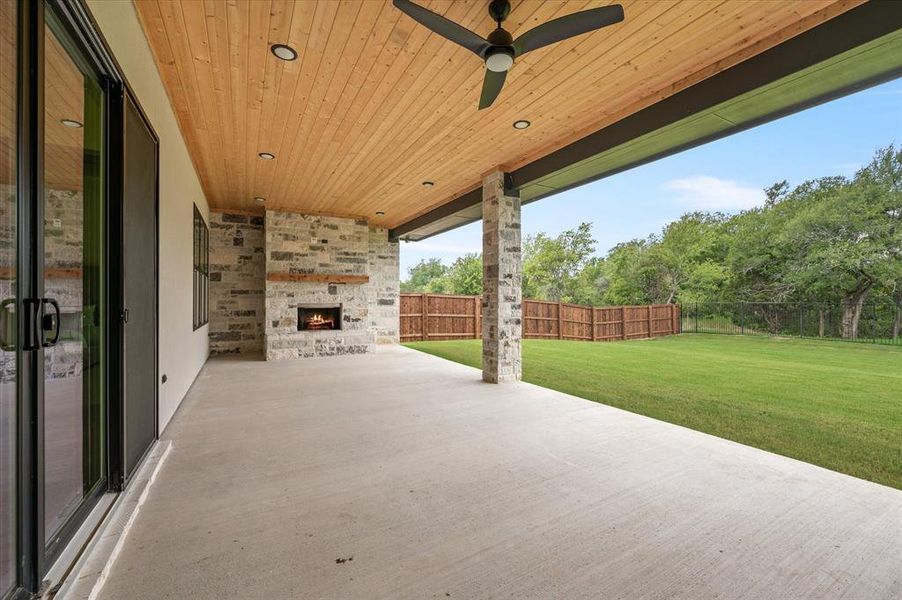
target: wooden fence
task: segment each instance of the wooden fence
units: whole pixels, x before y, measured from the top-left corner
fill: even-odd
[[[597,341],[611,341],[654,337],[679,333],[681,324],[679,306],[671,304],[658,305],[593,307],[564,303],[533,300],[523,300],[523,337],[528,338]],[[403,293],[400,299],[400,337],[402,341],[472,339],[481,338],[481,296],[469,296]]]

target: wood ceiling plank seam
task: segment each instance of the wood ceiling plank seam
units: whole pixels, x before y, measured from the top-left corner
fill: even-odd
[[[184,97],[181,93],[181,85],[175,65],[176,61],[169,42],[162,16],[156,2],[135,2],[138,17],[154,57],[158,73],[164,84],[164,88],[186,143],[194,136],[193,131],[187,131],[188,115]]]
[[[226,4],[218,0],[204,0],[205,24],[208,34],[211,59],[211,70],[213,77],[212,88],[207,91],[207,104],[212,106],[216,112],[216,122],[220,135],[220,146],[212,151],[222,154],[225,159],[218,161],[214,184],[215,190],[208,190],[208,203],[212,206],[222,206],[228,203],[229,191],[236,186],[235,176],[230,164],[230,150],[235,133],[234,117],[231,112],[232,99],[231,95],[228,32],[229,27]]]
[[[440,53],[444,46],[443,40],[437,36],[430,36],[418,50],[415,59],[404,69],[404,74],[415,73],[410,84],[404,83],[404,76],[396,83],[392,92],[401,96],[395,103],[385,102],[381,105],[391,111],[382,116],[378,121],[382,127],[368,137],[368,146],[361,148],[361,154],[374,151],[373,146],[377,140],[384,140],[384,134],[390,132],[392,128],[387,126],[397,122],[405,114],[410,114],[409,106],[422,100],[421,88],[439,76],[440,71],[439,67],[446,64],[446,55]],[[427,60],[430,62],[424,67],[416,68],[416,60]],[[320,192],[318,199],[320,203],[327,202],[329,197]],[[315,201],[314,206],[320,208]]]
[[[325,46],[328,41],[335,15],[337,11],[337,3],[322,3],[316,2],[314,9],[314,13],[309,36],[295,88],[287,99],[289,106],[284,125],[278,129],[279,134],[278,151],[283,164],[288,165],[293,164],[291,151],[286,148],[286,136],[287,132],[296,130],[303,115],[322,57]],[[278,184],[274,179],[270,193],[278,200]],[[291,148],[291,138],[287,138],[288,148]]]
[[[431,31],[418,25],[411,19],[399,19],[399,26],[408,27],[409,35],[404,43],[399,45],[399,50],[389,68],[379,83],[375,92],[370,94],[366,105],[357,119],[358,126],[350,139],[351,149],[348,153],[341,156],[345,164],[337,168],[342,172],[349,172],[347,167],[348,161],[354,161],[362,155],[361,146],[357,141],[361,139],[369,140],[374,138],[374,133],[371,128],[382,125],[377,116],[385,113],[391,106],[389,99],[398,92],[398,83],[428,40],[433,35]],[[452,5],[458,7],[467,5],[462,4]],[[476,5],[470,5],[471,9]],[[385,108],[388,102],[389,108]],[[429,8],[438,8],[433,6]]]
[[[291,23],[296,3],[285,0],[271,0],[269,7],[269,13],[266,25],[266,34],[263,43],[266,53],[262,66],[262,76],[259,83],[259,93],[256,98],[259,107],[255,125],[252,129],[254,151],[276,153],[268,142],[273,123],[274,109],[272,105],[278,96],[285,70],[275,63],[283,63],[271,56],[270,48],[275,43],[286,43],[290,45],[297,42],[290,39]],[[252,173],[251,188],[243,191],[248,197],[243,202],[252,208],[257,208],[250,198],[267,196],[263,182],[267,175],[272,178],[276,160],[264,161],[257,158]]]
[[[378,81],[379,86],[376,91],[376,94],[378,94],[380,90],[385,88],[390,79],[391,74],[393,73],[392,69],[394,69],[398,66],[399,55],[395,55],[390,64],[388,69],[384,71],[383,77],[379,83]],[[373,103],[375,94],[371,94],[369,97],[369,102]]]
[[[371,64],[365,54],[367,43],[373,34],[375,26],[384,7],[384,3],[368,2],[362,4],[340,58],[339,65],[325,94],[309,135],[310,143],[306,144],[309,159],[305,161],[303,169],[299,169],[290,176],[292,181],[289,189],[295,190],[298,197],[302,198],[306,196],[307,184],[312,177],[314,161],[323,154],[322,143],[334,126],[338,119],[335,113],[346,92],[350,94],[349,86],[356,73],[359,79],[358,65],[362,71],[367,64]],[[295,185],[294,180],[299,178],[300,182]]]
[[[506,133],[508,128],[516,117],[523,114],[522,108],[514,108],[501,111],[490,109],[483,119],[482,125],[483,129],[488,126],[502,127],[498,133]],[[431,137],[435,139],[440,139],[443,146],[447,146],[453,140],[461,141],[473,138],[473,129],[448,136],[448,128],[441,132],[431,131],[426,132],[426,137]],[[544,55],[543,60],[547,63],[552,63],[557,60],[557,55],[552,53]],[[456,119],[466,114],[467,109],[463,108],[458,114],[456,118],[446,119],[450,123],[456,123]],[[472,189],[474,183],[470,182],[461,186],[467,189]],[[407,163],[404,163],[403,169],[409,169],[413,159]],[[481,168],[476,176],[478,178],[487,169]],[[536,77],[545,71],[538,69]],[[426,163],[430,169],[435,165],[430,163]],[[629,32],[623,32],[622,36],[629,36]],[[586,60],[592,62],[593,58],[588,56]],[[583,44],[592,44],[587,39]],[[620,48],[619,44],[613,44],[613,47]],[[662,9],[665,13],[669,8]],[[667,6],[663,5],[652,4],[656,6]],[[442,161],[436,159],[437,164]],[[489,116],[488,122],[484,119]],[[421,160],[418,156],[415,160]]]
[[[205,9],[204,4],[195,2],[179,2],[177,4],[186,32],[190,31],[187,42],[191,54],[190,75],[194,80],[200,93],[213,87],[213,76],[210,51],[211,40],[207,28]],[[202,102],[197,111],[202,115],[204,123],[208,125],[207,133],[213,140],[213,148],[227,148],[227,140],[223,139],[222,130],[223,124],[217,119],[215,103]],[[211,151],[207,165],[213,172],[209,174],[214,181],[214,189],[208,190],[208,201],[215,202],[221,194],[222,177],[226,170],[223,159],[215,156]]]
[[[234,118],[231,112],[232,99],[231,94],[228,37],[228,21],[225,4],[216,0],[205,0],[205,24],[210,42],[209,47],[211,58],[211,69],[213,76],[213,85],[209,92],[209,104],[214,105],[217,116],[217,125],[220,132],[221,146],[218,151],[223,151],[231,146],[231,141],[234,136]],[[227,161],[219,161],[216,176],[215,190],[208,190],[208,202],[213,206],[221,206],[228,202],[228,191],[236,185],[232,171]]]
[[[267,198],[273,187],[273,182],[277,174],[282,171],[278,166],[287,165],[287,157],[282,150],[282,137],[288,125],[292,102],[301,80],[304,61],[307,54],[315,18],[316,4],[308,2],[300,3],[292,2],[292,12],[289,24],[288,44],[298,50],[300,59],[287,63],[274,57],[268,59],[268,64],[272,64],[278,76],[278,87],[268,96],[264,97],[264,125],[261,129],[260,139],[268,142],[268,150],[276,155],[276,160],[263,171],[257,190]],[[284,38],[271,37],[270,43],[284,43]],[[271,109],[267,111],[267,97],[273,105]],[[277,134],[272,131],[275,126]]]
[[[747,36],[740,41],[724,39],[703,49],[708,55],[719,57],[711,63],[718,66],[715,73],[725,68],[721,61],[725,58],[734,55],[733,47],[751,46],[760,43],[761,36],[770,37],[774,33],[782,31],[796,18],[787,16],[780,20],[775,19],[771,21],[770,17],[777,13],[769,13],[758,19],[762,23],[753,35],[760,41],[752,42],[751,36]],[[673,72],[686,72],[684,79],[690,77],[697,72],[696,62],[689,57],[681,58],[677,55],[678,63],[660,67],[662,72],[665,67]],[[658,63],[663,63],[665,58],[671,54],[672,49],[658,59]],[[692,41],[708,34],[706,32],[686,41]],[[815,3],[809,0],[806,4],[812,7]],[[592,85],[597,87],[598,81]],[[653,65],[651,69],[657,71]],[[702,80],[697,78],[696,82]]]
[[[299,127],[294,136],[292,147],[303,156],[308,153],[308,141],[322,111],[326,96],[339,73],[337,66],[342,64],[342,59],[349,44],[351,33],[356,25],[357,18],[360,13],[361,3],[342,1],[339,5],[317,72],[311,92],[305,105]],[[295,190],[291,183],[296,175],[304,172],[305,162],[300,159],[289,163],[298,166],[282,175],[282,189]],[[284,202],[284,192],[276,195],[278,203]]]
[[[259,158],[258,153],[262,151],[257,144],[262,107],[263,89],[269,47],[267,43],[270,20],[273,10],[271,2],[256,2],[249,5],[249,47],[248,64],[252,66],[248,71],[245,83],[247,102],[247,124],[245,144],[246,153],[243,159],[247,164],[248,181],[246,187],[239,190],[240,196],[234,203],[251,208],[255,194],[258,168],[264,163],[270,163]]]
[[[348,115],[372,71],[376,66],[377,60],[389,38],[394,25],[394,9],[389,0],[381,3],[380,14],[375,21],[368,36],[368,43],[364,46],[351,74],[348,79],[326,128],[319,137],[315,135],[316,145],[310,153],[312,160],[308,165],[308,174],[303,185],[298,196],[305,197],[309,189],[328,165],[333,164],[338,148],[335,142],[342,127],[352,127],[352,124],[347,122]],[[325,142],[326,148],[322,149]]]
[[[167,49],[171,58],[171,63],[162,63],[170,66],[165,69],[160,69],[171,104],[176,108],[176,114],[182,135],[189,150],[190,158],[206,195],[211,195],[213,190],[202,149],[203,144],[198,134],[201,130],[196,125],[191,109],[191,100],[187,91],[190,86],[181,70],[179,57],[167,26],[168,21],[159,3],[145,3],[159,10],[160,33],[165,41],[161,46]],[[165,84],[168,78],[169,86]]]
[[[247,105],[245,79],[248,67],[249,38],[248,25],[249,3],[231,0],[226,5],[226,13],[229,24],[229,50],[230,84],[232,103],[232,114],[236,124],[232,145],[228,150],[233,157],[230,170],[236,183],[235,190],[247,189],[247,163],[243,158],[246,152],[245,146],[247,125],[245,111]],[[229,189],[229,195],[234,193]]]
[[[446,96],[447,100],[443,105],[445,113],[431,107],[424,107],[428,116],[421,119],[418,113],[408,120],[410,124],[415,124],[420,133],[415,137],[410,137],[410,126],[405,126],[396,138],[408,137],[407,146],[399,146],[400,142],[392,145],[398,157],[407,157],[413,165],[420,157],[411,149],[424,147],[424,140],[432,139],[432,128],[437,125],[455,127],[454,117],[448,118],[448,111],[457,111],[459,116],[461,112],[466,113],[468,109],[460,107],[466,103],[460,97],[467,97],[481,87],[484,69],[480,68],[475,72],[467,71],[461,73],[462,82],[456,78],[447,81],[452,82],[454,91]],[[384,184],[387,188],[398,184],[393,181],[393,177],[386,178],[382,172],[370,178],[377,181],[382,176]],[[569,7],[565,14],[569,14],[580,8],[593,3],[582,2],[579,6]],[[447,190],[434,188],[428,191],[431,195],[442,196]],[[397,172],[411,172],[406,168],[402,170],[396,168],[396,163],[392,160],[384,160]],[[437,180],[433,173],[425,173],[418,180],[428,179]],[[452,138],[456,136],[469,137],[472,131],[451,134]],[[545,21],[563,14],[544,15],[540,20]],[[370,170],[365,166],[358,171],[369,174]],[[367,184],[356,182],[357,187]],[[536,13],[522,20],[525,22]]]
[[[207,131],[208,127],[203,118],[201,106],[202,100],[192,75],[193,67],[188,39],[188,33],[183,22],[180,7],[180,2],[169,2],[159,4],[164,22],[166,26],[167,37],[176,59],[175,68],[178,73],[182,91],[186,96],[187,110],[193,125],[199,131]],[[191,71],[187,70],[191,64]]]
[[[404,44],[399,42],[399,38],[406,42],[414,28],[405,25],[402,20],[396,18],[386,41],[381,50],[376,57],[374,64],[367,76],[365,81],[357,97],[360,101],[354,100],[345,118],[349,123],[349,130],[344,133],[345,137],[351,132],[359,131],[365,124],[360,115],[377,94],[377,91],[386,79],[385,73],[389,73]]]
[[[740,48],[736,52],[713,63],[703,70],[689,75],[673,84],[673,90],[684,89],[754,56],[767,49],[804,32],[857,6],[862,4],[867,0],[843,0],[839,2],[834,2],[809,14],[801,15],[799,20],[782,29],[776,31],[767,37],[745,47]]]
[[[660,89],[637,100],[629,105],[634,112],[671,95],[744,60],[754,55],[744,52],[734,58],[728,57],[722,57],[716,61],[720,68],[714,71],[710,66],[703,68],[701,73],[693,73],[667,85]],[[604,123],[594,123],[567,136],[563,136],[556,144],[545,146],[522,158],[517,164],[526,164],[569,143],[603,127]],[[773,33],[767,35],[768,43],[764,44],[757,42],[750,44],[757,48],[756,54],[769,48],[801,32],[795,26],[791,26],[786,30],[778,29]],[[582,115],[591,112],[591,104],[583,103],[573,112],[577,121]],[[829,10],[822,14],[834,16],[840,13]],[[813,19],[809,22],[813,27],[827,18],[815,22]]]
[[[414,33],[425,33],[426,36],[421,45],[417,45],[415,54],[406,63],[401,63],[400,74],[392,83],[389,94],[380,101],[372,118],[367,119],[367,125],[361,129],[360,133],[355,139],[364,138],[363,145],[356,145],[354,154],[342,158],[351,161],[336,167],[341,173],[353,173],[363,160],[385,160],[381,150],[388,146],[383,137],[384,132],[392,130],[395,122],[389,117],[393,114],[398,115],[412,102],[419,99],[409,93],[411,87],[406,87],[401,83],[412,68],[417,59],[421,56],[431,55],[430,61],[437,55],[431,48],[441,49],[448,42],[424,27],[414,24]],[[433,70],[419,69],[413,84],[421,77],[430,78],[439,76]],[[441,13],[448,18],[459,21],[463,18],[455,12],[460,5],[451,4],[452,13]],[[335,180],[329,182],[328,191],[321,193],[320,198],[329,198]],[[480,5],[470,5],[469,10],[474,12],[484,10]],[[398,96],[402,99],[408,98],[406,104],[402,104],[400,100],[390,101]],[[454,48],[461,56],[465,56],[465,50]],[[348,181],[344,181],[347,189],[354,189]],[[378,145],[380,152],[376,151]]]

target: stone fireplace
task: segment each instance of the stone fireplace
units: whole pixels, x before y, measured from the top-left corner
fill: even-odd
[[[370,227],[367,221],[268,210],[264,216],[225,212],[211,214],[211,309],[210,322],[211,354],[262,353],[267,360],[275,360],[363,353],[372,351],[376,343],[397,343],[399,323],[399,273],[398,244],[388,241],[388,230]]]

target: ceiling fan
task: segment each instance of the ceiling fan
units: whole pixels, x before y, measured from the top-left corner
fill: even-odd
[[[624,14],[621,5],[611,5],[578,12],[546,22],[526,32],[515,39],[502,27],[502,23],[510,13],[510,2],[506,0],[491,0],[488,12],[498,27],[485,38],[444,17],[408,0],[392,0],[396,7],[429,29],[471,51],[485,61],[486,71],[479,103],[479,110],[490,107],[499,94],[505,81],[507,72],[513,65],[515,58],[529,52],[560,41],[623,21]]]

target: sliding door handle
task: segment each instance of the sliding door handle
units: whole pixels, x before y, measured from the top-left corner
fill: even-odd
[[[61,332],[61,310],[56,300],[51,298],[44,298],[42,301],[41,316],[41,346],[45,348],[55,346],[59,340]],[[53,315],[43,313],[43,308],[48,304],[53,307],[55,315],[55,320]],[[46,340],[44,336],[47,331],[55,331],[53,336],[50,340]]]
[[[22,350],[27,351],[37,350],[41,348],[42,335],[41,330],[42,300],[37,298],[25,298],[23,301],[23,315],[24,337],[22,345]]]

